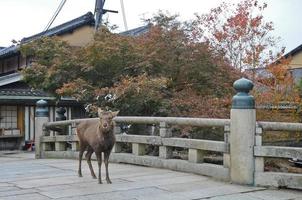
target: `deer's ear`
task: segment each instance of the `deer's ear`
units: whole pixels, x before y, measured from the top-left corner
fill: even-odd
[[[112,117],[116,117],[118,115],[119,111],[114,111],[116,112],[112,112],[111,116],[112,114]]]
[[[100,108],[98,108],[98,116],[100,117],[104,111]]]

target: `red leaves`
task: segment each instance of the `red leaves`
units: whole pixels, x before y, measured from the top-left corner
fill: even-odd
[[[226,96],[223,98],[219,98],[212,96],[202,96],[200,95],[190,88],[186,88],[186,89],[176,92],[172,100],[171,108],[174,116],[180,116],[201,117],[224,118],[229,117],[229,107],[231,104],[231,96]]]
[[[252,28],[255,27],[259,27],[260,26],[262,22],[263,16],[257,16],[253,18],[250,20],[250,25]]]
[[[254,90],[254,94],[256,98],[256,102],[260,105],[266,104],[268,103],[273,105],[277,105],[281,102],[289,102],[293,104],[301,102],[298,91],[294,83],[293,78],[288,68],[291,58],[287,58],[281,57],[276,61],[268,66],[266,70],[267,70],[271,73],[272,77],[256,81],[262,83],[262,88],[266,87],[266,91],[260,91]]]
[[[261,4],[256,0],[245,0],[236,5],[223,3],[219,7],[212,9],[209,13],[198,16],[194,22],[197,26],[194,29],[194,34],[195,38],[199,38],[199,40],[208,41],[211,48],[226,59],[235,68],[239,68],[239,69],[263,67],[266,63],[268,58],[268,51],[275,48],[277,39],[271,36],[270,33],[273,29],[273,22],[265,22],[263,17],[262,12],[267,6],[267,4]]]

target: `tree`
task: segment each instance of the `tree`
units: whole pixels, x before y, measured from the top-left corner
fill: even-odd
[[[21,50],[22,54],[32,58],[31,66],[23,70],[24,79],[28,84],[34,88],[39,89],[46,91],[55,95],[57,88],[65,83],[77,78],[77,75],[81,73],[81,63],[79,60],[79,54],[80,56],[79,48],[70,47],[67,43],[55,37],[50,38],[48,37],[43,37],[39,39],[28,45],[22,45]]]
[[[229,112],[218,112],[221,107],[226,108],[230,103],[224,99],[229,99],[233,91],[232,86],[234,80],[238,78],[239,72],[232,68],[222,59],[211,51],[206,43],[192,40],[191,35],[188,31],[188,23],[178,22],[177,16],[160,13],[151,20],[152,24],[148,33],[137,37],[125,36],[114,34],[104,27],[99,30],[91,44],[85,47],[74,49],[67,44],[55,38],[43,38],[24,46],[22,52],[35,58],[33,64],[22,72],[26,81],[33,87],[54,93],[58,96],[71,96],[84,103],[120,110],[122,115],[192,116],[201,116],[225,117]],[[212,107],[208,105],[214,102]]]
[[[283,53],[284,49],[278,49],[277,44],[279,39],[271,35],[274,28],[273,23],[265,21],[263,14],[264,10],[268,7],[266,3],[261,4],[256,0],[244,0],[236,5],[227,3],[222,3],[219,7],[212,9],[209,13],[201,15],[196,15],[196,18],[193,23],[195,24],[192,35],[196,39],[206,41],[214,52],[222,56],[234,67],[241,70],[249,68],[255,69],[256,68],[263,67],[276,60],[277,56]]]
[[[299,93],[299,88],[295,85],[294,80],[288,68],[291,58],[280,57],[278,60],[270,64],[266,69],[270,76],[265,78],[261,77],[256,77],[256,89],[253,90],[253,95],[255,96],[257,105],[266,108],[264,109],[258,109],[258,115],[259,120],[284,121],[300,121],[299,113],[297,108],[299,108],[301,103],[301,99]]]

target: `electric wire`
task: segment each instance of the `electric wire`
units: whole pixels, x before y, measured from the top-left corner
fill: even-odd
[[[62,9],[65,4],[67,0],[62,0],[54,14],[44,29],[43,33],[44,32],[46,32],[50,27],[53,23],[56,18]]]

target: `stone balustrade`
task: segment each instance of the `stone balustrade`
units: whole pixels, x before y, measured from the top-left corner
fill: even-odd
[[[129,116],[125,117],[121,116],[114,118],[115,124],[116,143],[110,158],[112,162],[117,162],[163,168],[205,175],[218,179],[235,183],[249,185],[284,187],[302,189],[302,174],[271,172],[264,171],[264,166],[265,158],[293,158],[302,159],[302,148],[294,147],[270,146],[264,146],[262,142],[262,138],[265,131],[302,131],[302,123],[266,122],[256,121],[255,103],[253,97],[247,93],[252,89],[253,85],[248,79],[240,79],[233,84],[238,93],[233,97],[231,113],[231,119],[188,118],[168,117],[145,117]],[[36,142],[38,148],[36,148],[36,158],[78,158],[78,139],[76,135],[75,128],[77,123],[83,120],[98,120],[98,118],[48,122],[43,110],[39,109],[40,114],[36,119],[36,124],[38,124]],[[203,127],[219,127],[224,129],[224,140],[222,141],[199,139],[177,138],[172,136],[171,129],[172,125]],[[120,124],[149,124],[159,126],[159,135],[133,135],[121,133]],[[222,155],[221,164],[205,162],[206,152],[213,152]],[[174,159],[175,148],[182,148],[187,150],[187,159]],[[54,133],[52,135],[50,130],[55,130],[59,127],[68,127],[72,130],[70,135],[65,135]],[[158,155],[147,155],[146,146],[158,147]],[[130,153],[122,152],[124,143],[131,147]]]

